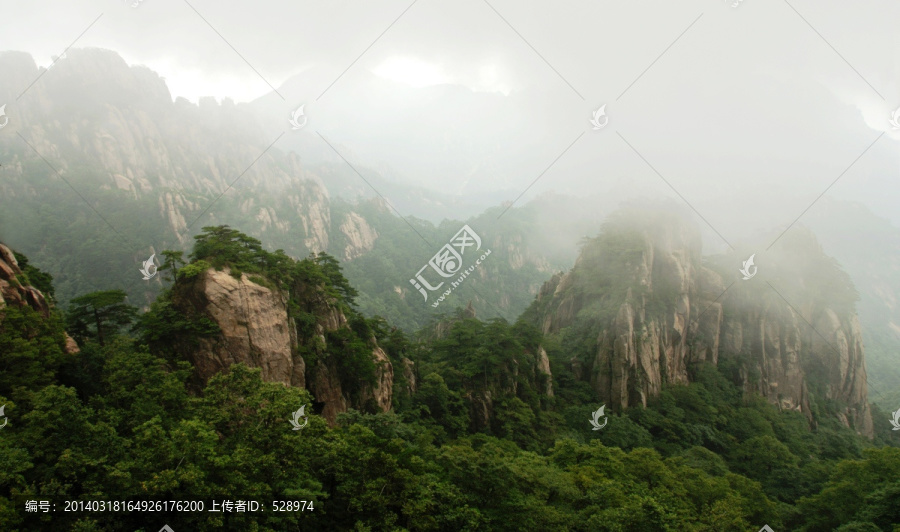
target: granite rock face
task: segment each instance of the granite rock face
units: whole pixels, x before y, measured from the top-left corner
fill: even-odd
[[[355,213],[351,212],[345,216],[344,222],[340,225],[339,230],[343,233],[346,238],[346,244],[342,254],[345,261],[350,261],[372,250],[378,237],[377,233],[368,223],[363,217]]]
[[[188,355],[203,382],[234,364],[241,363],[254,368],[260,368],[264,380],[308,389],[313,395],[319,413],[333,424],[338,414],[353,408],[361,410],[370,405],[380,411],[387,411],[392,407],[394,370],[391,361],[374,339],[369,339],[375,371],[374,383],[363,383],[354,394],[343,388],[354,376],[342,375],[338,363],[328,353],[328,333],[350,328],[347,318],[334,302],[311,287],[300,288],[294,295],[301,300],[301,306],[316,318],[311,337],[305,338],[299,333],[295,321],[288,313],[288,294],[259,283],[269,284],[263,279],[252,280],[246,273],[236,280],[227,267],[221,271],[210,268],[183,290],[177,300],[182,310],[202,314],[216,323],[221,331],[210,337],[201,338],[198,345],[189,350]],[[300,352],[300,347],[316,352],[316,363],[309,368]]]
[[[609,244],[603,254],[587,246],[570,272],[552,277],[539,291],[537,321],[545,334],[555,334],[581,320],[593,321],[597,335],[592,358],[571,361],[577,377],[589,381],[600,399],[618,408],[647,404],[648,399],[659,394],[664,383],[689,383],[692,365],[703,362],[718,364],[724,356],[738,362],[740,384],[746,392],[760,394],[781,409],[800,411],[815,425],[810,405],[810,387],[815,386],[822,398],[847,406],[835,414],[845,425],[870,438],[874,432],[867,397],[865,358],[860,326],[855,312],[839,311],[826,303],[792,306],[758,278],[755,285],[744,284],[737,272],[733,281],[702,264],[699,230],[685,222],[671,219],[663,223],[638,225],[621,249]]]
[[[38,312],[45,318],[50,318],[51,305],[41,291],[32,286],[23,284],[20,280],[23,274],[12,250],[0,243],[0,311],[7,306],[27,306]],[[80,349],[74,339],[67,334],[64,338],[64,350],[70,354],[78,353]]]
[[[192,362],[203,381],[237,363],[261,369],[263,380],[303,387],[305,383],[305,365],[302,357],[294,355],[294,347],[297,342],[297,330],[287,312],[287,298],[282,294],[250,281],[245,273],[239,279],[235,279],[227,268],[222,271],[208,270],[198,288],[197,292],[208,315],[222,330],[218,338],[201,338],[200,348],[193,352]]]
[[[186,226],[209,204],[209,199],[229,188],[237,176],[243,176],[232,192],[249,224],[265,235],[297,237],[308,250],[328,251],[332,209],[323,180],[294,153],[268,152],[267,157],[259,157],[271,139],[249,106],[204,96],[195,105],[182,98],[173,98],[163,77],[144,66],[131,66],[113,50],[74,47],[52,67],[52,75],[43,76],[44,71],[27,52],[0,52],[0,70],[6,73],[0,84],[0,91],[28,85],[39,76],[43,81],[30,89],[31,98],[6,109],[11,118],[4,131],[21,134],[77,186],[85,163],[101,189],[115,192],[156,207],[157,220],[184,244],[190,244]],[[37,192],[28,180],[29,154],[16,150],[11,160],[3,162],[4,179],[0,186],[0,196],[25,198]],[[70,105],[77,105],[81,114],[67,117]],[[4,138],[0,142],[5,150],[13,145]]]

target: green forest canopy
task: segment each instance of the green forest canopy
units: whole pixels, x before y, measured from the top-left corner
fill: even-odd
[[[201,391],[191,391],[191,365],[159,351],[152,339],[168,335],[164,292],[154,309],[137,319],[115,292],[82,294],[68,321],[80,324],[82,350],[73,356],[64,353],[64,319],[57,310],[49,320],[29,308],[6,307],[0,313],[0,400],[10,421],[0,434],[0,517],[4,530],[136,530],[158,520],[178,530],[425,530],[746,531],[767,524],[775,530],[895,530],[900,518],[900,452],[886,428],[871,442],[827,418],[812,432],[802,414],[780,411],[760,398],[748,398],[714,366],[702,366],[694,384],[668,387],[647,407],[611,414],[607,429],[592,432],[587,422],[597,398],[554,357],[554,398],[543,395],[535,381],[508,373],[511,360],[533,351],[541,335],[528,324],[458,318],[442,339],[417,343],[382,319],[353,315],[353,292],[333,258],[320,256],[300,261],[262,250],[254,240],[226,227],[204,229],[189,261],[172,276],[196,274],[200,263],[256,274],[276,286],[316,282],[377,339],[397,367],[403,357],[416,360],[419,388],[411,397],[395,390],[395,408],[389,413],[346,412],[332,429],[316,415],[302,431],[292,431],[287,421],[291,412],[313,400],[305,390],[262,381],[259,371],[238,365],[210,380]],[[24,513],[26,500],[128,500],[214,500],[257,500],[270,507],[273,500],[314,500],[313,511],[297,512],[143,514],[123,512]],[[472,392],[494,391],[492,422],[480,426],[469,403]],[[180,334],[214,334],[208,323],[179,328]],[[106,316],[99,325],[84,318],[90,308]],[[502,383],[519,377],[516,394]],[[48,280],[32,269],[28,277]]]

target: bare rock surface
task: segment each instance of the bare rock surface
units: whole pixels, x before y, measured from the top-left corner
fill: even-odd
[[[241,363],[261,369],[263,380],[303,387],[305,383],[305,371],[303,359],[292,352],[297,340],[296,328],[287,313],[287,301],[284,295],[251,281],[246,274],[242,274],[240,279],[235,279],[227,268],[222,271],[211,269],[207,271],[202,282],[199,295],[203,298],[206,311],[221,329],[221,335],[216,338],[200,340],[201,347],[193,353],[193,364],[197,369],[200,377],[204,380],[236,363]]]
[[[202,382],[238,363],[260,369],[264,380],[308,389],[314,397],[318,412],[332,424],[336,422],[337,415],[351,408],[362,409],[371,404],[379,411],[390,411],[393,398],[394,368],[388,356],[373,339],[369,340],[375,371],[374,383],[361,383],[358,393],[352,394],[341,383],[352,382],[356,376],[341,375],[338,363],[329,355],[328,334],[349,327],[347,318],[335,303],[311,287],[299,289],[297,295],[316,320],[310,338],[300,338],[294,319],[288,315],[288,294],[264,285],[266,280],[245,274],[236,279],[227,267],[220,272],[210,267],[182,297],[182,304],[189,303],[215,322],[220,327],[220,333],[200,340],[199,345],[190,351],[189,356]],[[298,351],[301,346],[316,353],[316,364],[309,367]]]

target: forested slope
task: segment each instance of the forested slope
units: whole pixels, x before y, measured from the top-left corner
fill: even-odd
[[[45,316],[26,302],[8,299],[0,311],[0,399],[10,423],[0,431],[0,518],[7,530],[134,530],[165,522],[175,530],[471,530],[746,531],[768,525],[775,530],[891,530],[900,520],[900,453],[884,412],[874,409],[874,439],[863,438],[833,418],[822,418],[814,430],[801,412],[782,411],[732,380],[732,375],[709,363],[697,364],[690,383],[666,384],[647,403],[609,412],[605,429],[591,431],[591,413],[608,401],[575,375],[566,355],[549,348],[549,374],[541,369],[546,336],[528,321],[481,320],[461,310],[420,343],[381,319],[355,318],[354,333],[359,342],[377,342],[395,368],[412,362],[411,378],[394,382],[391,408],[386,412],[360,405],[337,415],[334,424],[313,413],[303,430],[291,431],[291,413],[316,401],[307,389],[264,380],[263,371],[239,363],[200,382],[185,354],[164,339],[214,338],[221,329],[203,317],[169,313],[180,283],[217,271],[253,275],[257,285],[318,291],[352,317],[354,293],[334,260],[324,255],[299,261],[261,250],[252,238],[210,227],[199,237],[192,256],[163,271],[169,286],[151,311],[137,317],[122,292],[84,294],[67,317],[54,308]],[[212,500],[256,500],[266,511],[213,513],[64,512],[58,507],[66,500],[205,500],[208,511]],[[275,500],[315,501],[306,512],[272,512]],[[50,290],[50,281],[33,265],[17,282]],[[56,513],[24,513],[27,500],[49,500],[58,504]],[[365,371],[365,358],[344,359],[344,379]],[[76,331],[81,350],[66,352],[65,328]],[[311,324],[307,309],[294,309],[289,316],[299,327]],[[307,366],[320,362],[309,350],[297,349]],[[104,319],[87,321],[83,310],[97,310]]]

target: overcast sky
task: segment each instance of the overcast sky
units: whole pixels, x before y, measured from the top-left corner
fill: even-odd
[[[316,70],[318,86],[310,89],[321,105],[349,107],[354,77],[366,71],[414,88],[449,82],[516,101],[526,116],[497,140],[529,147],[499,164],[517,164],[514,178],[468,182],[454,193],[476,194],[492,188],[523,190],[549,168],[521,201],[547,190],[576,194],[667,195],[688,203],[721,233],[743,234],[752,218],[760,229],[787,225],[830,186],[829,195],[861,201],[898,224],[900,130],[890,126],[891,113],[900,106],[900,1],[740,0],[706,0],[523,2],[505,0],[331,1],[327,2],[175,0],[116,1],[102,0],[22,2],[0,1],[0,50],[26,50],[43,66],[71,44],[115,49],[129,64],[145,64],[165,77],[173,95],[195,100],[206,95],[246,102],[269,93],[295,74]],[[354,131],[323,123],[322,130],[360,144],[385,132],[369,127]],[[590,113],[605,103],[610,125],[599,132],[590,128]],[[405,155],[400,146],[396,154],[379,149],[385,160],[371,162],[396,165],[402,175]],[[459,115],[459,120],[474,129],[482,129],[488,117]],[[411,181],[438,187],[419,171],[407,170]]]
[[[710,0],[671,2],[512,2],[507,0],[417,1],[333,1],[329,2],[174,0],[85,0],[77,2],[46,0],[36,2],[0,1],[4,13],[0,49],[29,51],[43,65],[78,38],[77,46],[100,46],[118,51],[128,62],[146,64],[166,77],[174,94],[194,100],[200,95],[228,96],[242,102],[262,95],[294,74],[314,65],[326,65],[339,74],[363,53],[355,67],[379,71],[414,84],[457,82],[487,91],[563,83],[553,68],[584,96],[626,87],[699,15],[701,19],[644,83],[647,87],[666,81],[663,73],[687,69],[691,63],[714,64],[719,72],[706,70],[708,76],[726,77],[755,65],[775,72],[785,68],[795,75],[810,75],[848,93],[846,97],[866,97],[855,92],[867,88],[854,69],[885,97],[887,106],[894,105],[898,59],[897,20],[900,6],[890,1],[839,2],[827,1],[742,0],[736,8],[726,1]],[[77,38],[99,16],[97,23]]]

